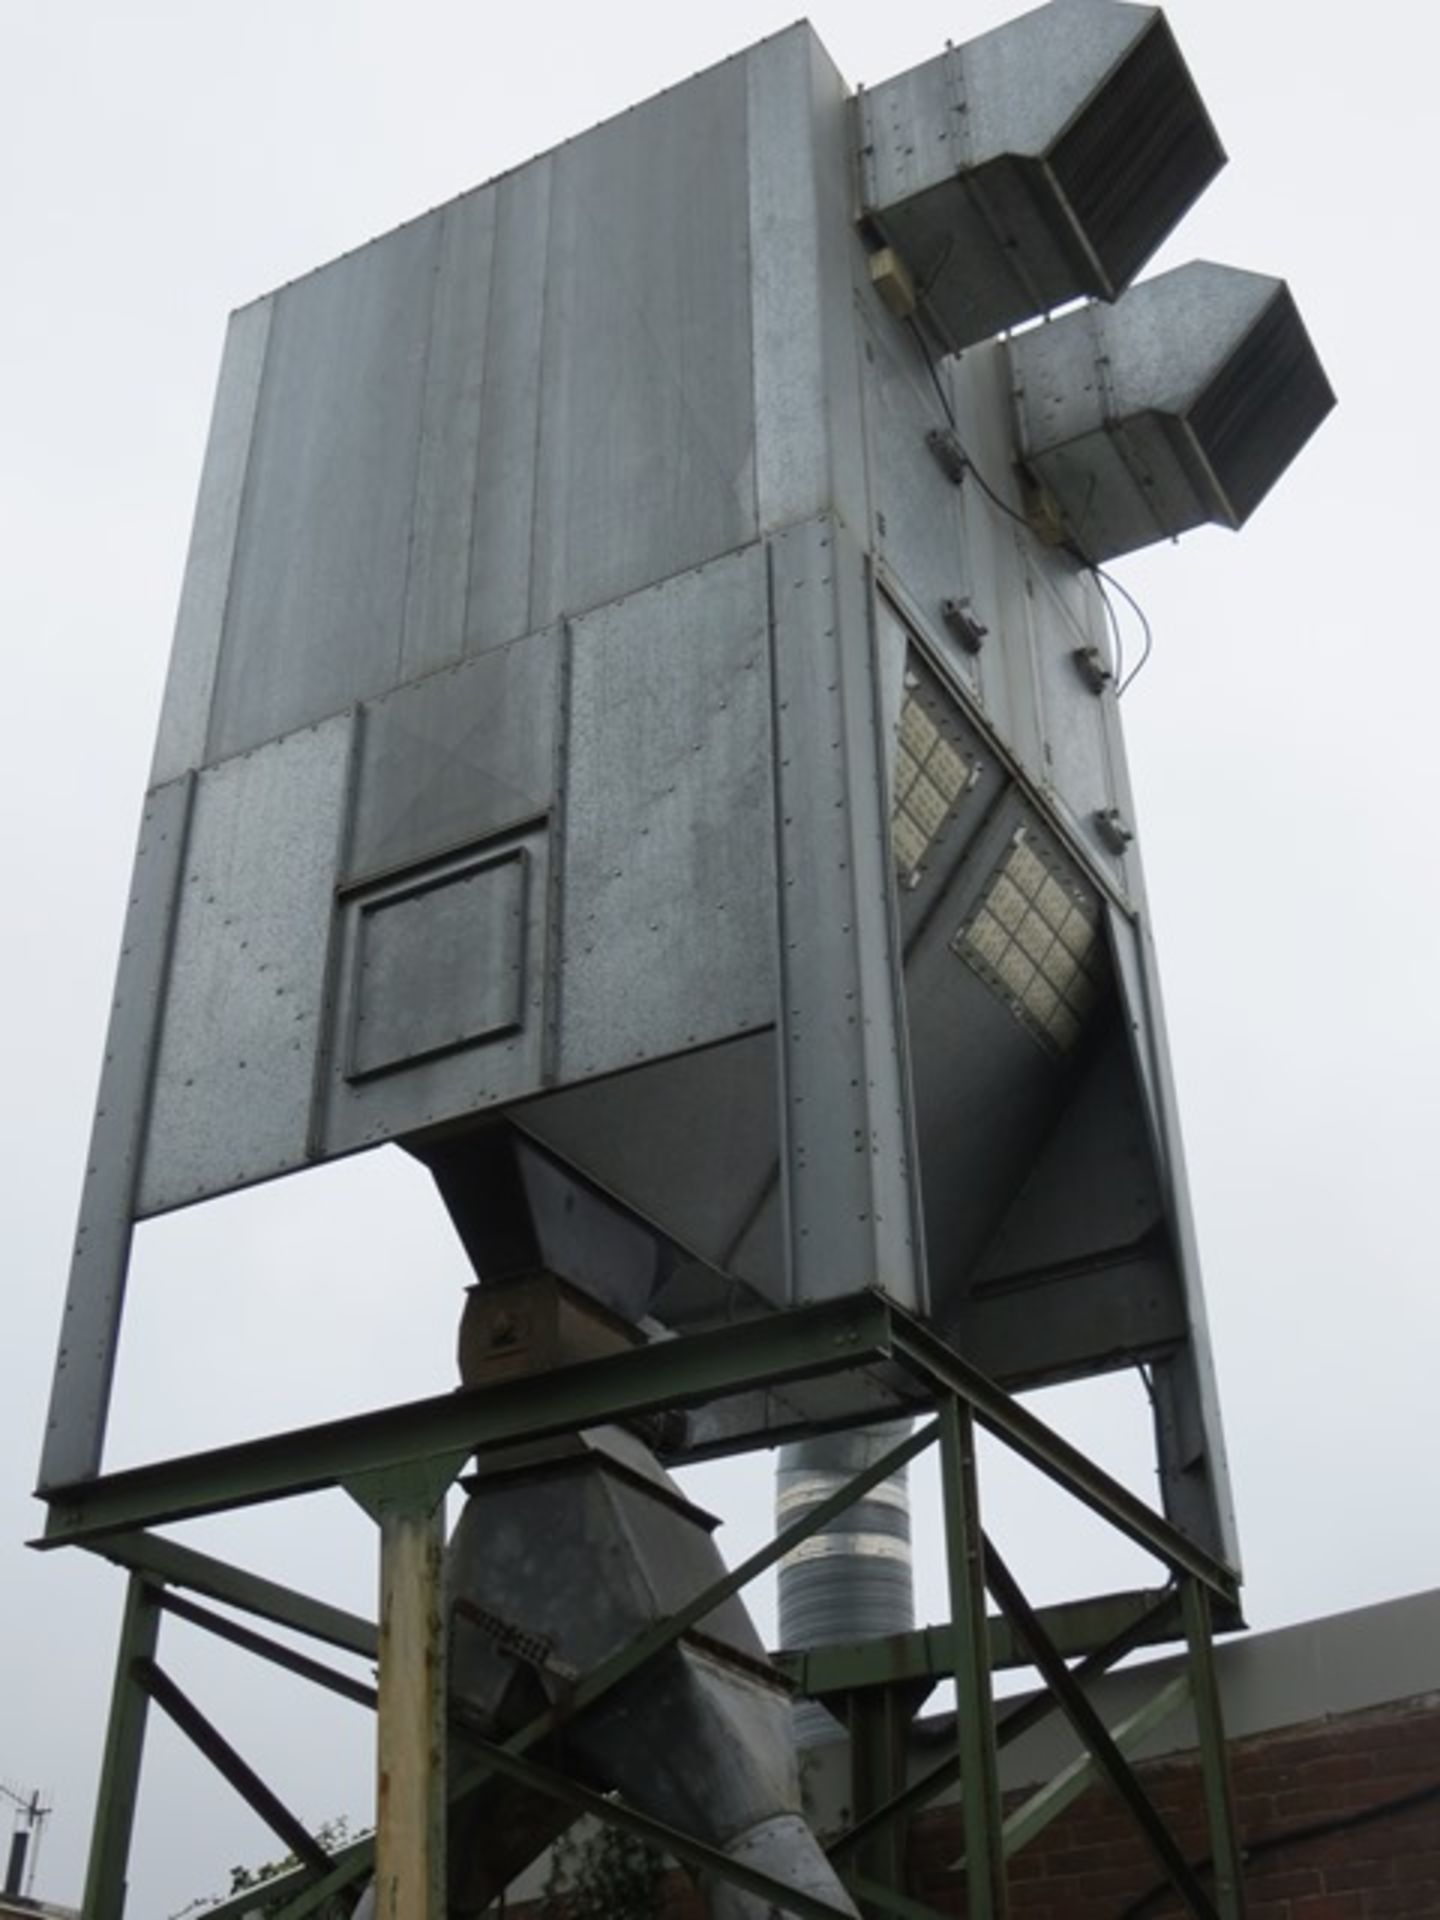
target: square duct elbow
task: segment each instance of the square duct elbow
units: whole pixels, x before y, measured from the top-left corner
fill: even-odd
[[[1101,562],[1209,522],[1239,528],[1335,404],[1332,391],[1287,286],[1274,278],[1198,261],[1135,287],[1111,307],[1093,306],[1018,336],[1008,345],[1018,417],[1020,459],[1059,509],[1067,533],[1087,559]]]
[[[1225,162],[1222,148],[1161,11],[1116,0],[1054,0],[1041,8],[859,95],[861,172],[865,216],[903,258],[934,320],[956,351],[1081,296],[1116,298]]]

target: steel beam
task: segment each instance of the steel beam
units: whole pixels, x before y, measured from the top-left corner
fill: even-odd
[[[457,1450],[479,1453],[513,1444],[563,1435],[581,1427],[692,1404],[875,1362],[890,1356],[891,1309],[878,1296],[868,1293],[556,1370],[548,1374],[444,1394],[363,1415],[132,1469],[53,1490],[42,1547],[79,1542],[335,1486],[346,1480]]]
[[[1216,1905],[1222,1920],[1244,1920],[1246,1907],[1243,1868],[1235,1819],[1211,1629],[1209,1596],[1197,1582],[1185,1582],[1182,1588],[1182,1608],[1188,1646],[1190,1681],[1212,1854]]]
[[[375,1688],[333,1669],[203,1606],[166,1592],[160,1602],[165,1612],[199,1627],[203,1630],[358,1705],[373,1709],[378,1701]]]
[[[330,1858],[299,1819],[290,1811],[182,1690],[152,1659],[136,1662],[136,1681],[264,1822],[312,1874],[323,1874],[330,1868]]]
[[[1188,1572],[1226,1602],[1236,1601],[1239,1581],[1236,1572],[1204,1550],[960,1356],[927,1327],[893,1309],[893,1336],[897,1355],[934,1383],[957,1395],[972,1411],[976,1420],[1011,1449],[1176,1572]]]
[[[969,1408],[954,1398],[941,1407],[941,1453],[957,1705],[956,1730],[962,1794],[961,1814],[966,1843],[966,1906],[969,1920],[1005,1920],[1007,1909],[1005,1864],[1000,1842],[1001,1814],[985,1608],[986,1548],[979,1515],[973,1428]]]
[[[855,1849],[876,1826],[903,1817],[925,1805],[960,1778],[959,1751],[952,1751],[946,1758],[910,1784],[889,1803],[854,1824],[828,1845],[827,1852],[832,1861],[839,1861]],[[1134,1649],[1161,1637],[1163,1627],[1178,1605],[1178,1594],[1170,1589],[1157,1597],[1153,1608],[1129,1622],[1112,1639],[1079,1662],[1074,1671],[1076,1681],[1083,1684],[1107,1670]],[[997,1718],[996,1743],[1001,1750],[1058,1710],[1058,1704],[1048,1692],[1040,1691]]]
[[[149,1697],[139,1677],[142,1663],[153,1659],[158,1643],[160,1612],[157,1591],[138,1575],[131,1575],[118,1648],[110,1713],[82,1907],[83,1920],[121,1920],[125,1907],[129,1853],[137,1801]]]
[[[1070,1805],[1103,1777],[1094,1756],[1086,1752],[1062,1770],[1004,1820],[1003,1843],[1007,1859],[1025,1847]],[[1189,1681],[1183,1674],[1165,1686],[1109,1732],[1119,1752],[1128,1755],[1148,1734],[1174,1716],[1190,1697]]]
[[[1003,1562],[986,1542],[986,1578],[997,1601],[1027,1645],[1034,1664],[1114,1791],[1125,1805],[1182,1899],[1197,1920],[1219,1920],[1219,1916],[1195,1873],[1076,1678],[1045,1635],[1039,1621]]]
[[[106,1537],[97,1549],[104,1558],[167,1587],[183,1587],[373,1662],[379,1643],[374,1623],[163,1537],[142,1533]]]
[[[808,1698],[819,1698],[883,1684],[943,1680],[954,1671],[950,1629],[936,1626],[850,1643],[834,1643],[807,1649],[784,1650],[772,1656],[775,1663]],[[1166,1589],[1142,1589],[1053,1605],[1038,1613],[1046,1632],[1065,1658],[1076,1658],[1099,1649],[1132,1624],[1145,1622],[1146,1636],[1138,1645],[1174,1640],[1170,1605],[1161,1610],[1157,1603],[1168,1597]],[[1009,1622],[994,1613],[987,1620],[990,1665],[993,1672],[1030,1665]]]
[[[627,1805],[592,1790],[546,1766],[485,1738],[473,1725],[467,1728],[467,1739],[484,1749],[486,1767],[556,1798],[580,1815],[588,1815],[643,1839],[684,1864],[723,1879],[770,1902],[773,1908],[816,1920],[849,1920],[842,1910],[780,1882],[709,1845]]]

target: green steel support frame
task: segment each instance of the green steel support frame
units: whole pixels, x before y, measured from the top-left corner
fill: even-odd
[[[124,1920],[126,1871],[149,1697],[164,1703],[214,1765],[284,1833],[291,1819],[198,1711],[177,1700],[154,1661],[163,1610],[366,1706],[376,1705],[376,1690],[189,1599],[182,1590],[381,1664],[379,1702],[386,1701],[387,1663],[404,1663],[405,1649],[386,1654],[374,1624],[144,1530],[194,1516],[343,1484],[377,1517],[393,1569],[406,1565],[406,1543],[394,1540],[397,1511],[434,1561],[438,1500],[464,1459],[512,1444],[795,1380],[889,1366],[935,1417],[721,1579],[582,1677],[562,1707],[551,1707],[502,1744],[484,1738],[456,1700],[447,1709],[482,1759],[447,1786],[452,1801],[470,1796],[494,1774],[511,1777],[659,1845],[675,1859],[760,1893],[780,1911],[822,1917],[835,1911],[561,1775],[540,1751],[553,1735],[869,1489],[932,1444],[940,1448],[952,1619],[948,1625],[880,1642],[780,1656],[796,1687],[837,1707],[852,1726],[855,1820],[828,1849],[866,1913],[925,1919],[934,1912],[903,1889],[904,1825],[910,1814],[959,1782],[969,1920],[1005,1920],[1007,1860],[1097,1776],[1115,1788],[1196,1920],[1243,1920],[1243,1894],[1213,1659],[1212,1618],[1238,1618],[1238,1578],[883,1296],[867,1294],[486,1389],[474,1389],[53,1489],[42,1547],[83,1545],[131,1571],[82,1920]],[[1159,1589],[1033,1611],[982,1530],[974,1443],[979,1425],[1160,1560],[1169,1584]],[[1213,1899],[1146,1798],[1124,1752],[1188,1694],[1194,1706],[1214,1864]],[[1189,1652],[1188,1684],[1173,1682],[1120,1728],[1105,1728],[1084,1687],[1137,1646],[1175,1638],[1178,1612]],[[327,1859],[293,1835],[301,1865],[266,1888],[275,1920],[340,1914],[374,1864],[374,1844],[362,1839]],[[1002,1815],[996,1751],[1058,1707],[1071,1720],[1087,1754],[1010,1815]],[[955,1750],[908,1784],[896,1762],[905,1725],[931,1682],[946,1677],[956,1683]],[[432,1911],[444,1839],[432,1780],[414,1803],[426,1830],[414,1853]],[[1034,1666],[1043,1688],[996,1719],[991,1674],[1005,1665]],[[255,1905],[253,1891],[210,1909],[211,1920],[238,1920]],[[416,1571],[418,1605],[435,1587]],[[987,1590],[1001,1611],[987,1618]]]

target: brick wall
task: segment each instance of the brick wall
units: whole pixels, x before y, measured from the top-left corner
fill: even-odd
[[[1256,1736],[1233,1744],[1232,1770],[1237,1816],[1247,1854],[1248,1920],[1440,1920],[1440,1695]],[[1010,1897],[1013,1920],[1166,1920],[1185,1911],[1171,1895],[1152,1892],[1161,1874],[1125,1812],[1108,1792],[1098,1788],[1077,1802],[1010,1864]],[[965,1916],[962,1885],[948,1865],[960,1848],[955,1809],[941,1807],[918,1818],[911,1828],[909,1891],[944,1915]],[[1199,1861],[1208,1851],[1197,1763],[1190,1757],[1142,1764],[1139,1775],[1189,1858]],[[704,1920],[705,1908],[677,1875],[668,1887],[662,1920]],[[536,1909],[511,1908],[518,1920]]]
[[[1375,1920],[1440,1918],[1440,1698],[1433,1698],[1254,1737],[1234,1744],[1231,1762],[1237,1821],[1247,1854],[1246,1885],[1249,1920]],[[1161,1873],[1114,1796],[1098,1788],[1077,1802],[1010,1864],[1010,1898],[1015,1920],[1159,1920],[1185,1912],[1173,1895],[1146,1897]],[[1142,1765],[1140,1778],[1190,1860],[1209,1853],[1197,1762],[1185,1757]],[[964,1915],[964,1900],[946,1864],[957,1850],[954,1814],[942,1808],[917,1820],[911,1834],[911,1891],[944,1914]],[[1392,1812],[1369,1816],[1398,1801]]]

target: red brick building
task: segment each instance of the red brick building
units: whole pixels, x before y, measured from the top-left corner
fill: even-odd
[[[1236,1814],[1245,1853],[1248,1920],[1440,1920],[1440,1591],[1226,1643],[1217,1654],[1231,1752]],[[1089,1788],[1009,1862],[1010,1903],[1015,1920],[1160,1920],[1184,1912],[1124,1809],[1103,1785]],[[1137,1747],[1140,1778],[1191,1862],[1205,1862],[1208,1849],[1192,1726],[1184,1710]],[[913,1821],[908,1840],[908,1893],[941,1914],[964,1916],[963,1877],[953,1865],[961,1845],[954,1803],[935,1806]],[[1076,1743],[1053,1720],[1020,1740],[1003,1756],[1008,1808],[1077,1757]],[[1169,1658],[1110,1675],[1091,1696],[1109,1726],[1121,1722],[1182,1664]],[[824,1752],[812,1774],[816,1819],[830,1827],[844,1822],[844,1750]],[[704,1920],[705,1904],[677,1875],[665,1888],[664,1920]],[[932,1763],[943,1731],[931,1723],[921,1764]],[[510,1912],[533,1915],[534,1904]]]

